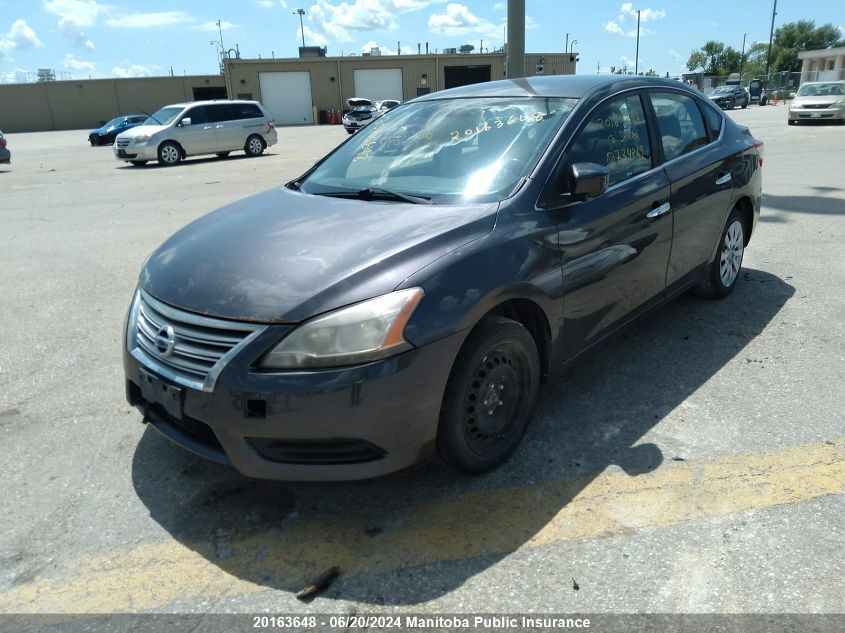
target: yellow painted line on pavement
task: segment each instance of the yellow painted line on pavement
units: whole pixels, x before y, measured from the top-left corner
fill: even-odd
[[[659,528],[691,520],[794,503],[845,492],[845,449],[841,440],[834,445],[817,443],[752,454],[727,456],[708,461],[668,462],[653,472],[635,477],[616,470],[581,480],[561,480],[481,492],[398,508],[386,508],[379,513],[341,514],[295,521],[286,527],[265,529],[232,539],[227,557],[217,559],[211,542],[178,542],[146,543],[101,556],[79,559],[48,576],[0,592],[0,612],[84,613],[156,610],[174,603],[244,595],[271,587],[294,591],[329,566],[338,565],[345,576],[386,571],[429,563],[509,553],[523,547],[630,533],[643,528]],[[379,526],[381,533],[367,535],[366,529]]]

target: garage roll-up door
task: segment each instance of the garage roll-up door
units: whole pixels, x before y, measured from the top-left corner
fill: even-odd
[[[259,74],[261,94],[261,102],[277,125],[313,124],[313,114],[310,72],[264,72]]]
[[[390,99],[403,101],[402,73],[401,69],[367,69],[365,70],[354,70],[355,97],[365,98],[375,101]]]

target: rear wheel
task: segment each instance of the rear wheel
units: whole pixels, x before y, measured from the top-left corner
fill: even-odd
[[[516,321],[499,317],[485,317],[472,331],[459,352],[446,387],[436,441],[438,455],[450,468],[467,473],[480,473],[491,469],[505,461],[518,445],[525,431],[536,401],[540,378],[540,364],[535,342],[526,328]]]
[[[356,130],[352,129],[346,129],[347,133],[350,135],[354,134]]]
[[[695,289],[696,294],[705,298],[718,299],[727,296],[733,289],[739,276],[744,252],[746,228],[741,214],[738,208],[734,208],[729,217],[723,230],[715,258],[708,267],[705,278]]]
[[[244,147],[244,150],[247,156],[254,157],[260,156],[263,152],[265,148],[265,144],[262,138],[258,135],[251,135],[247,140]]]
[[[145,160],[133,160],[129,162],[134,166],[137,167],[141,167],[145,165],[149,161]]]
[[[230,153],[229,151],[226,151],[222,152],[217,152],[216,154],[219,158],[223,158],[227,157]]]
[[[180,149],[177,144],[171,141],[166,141],[159,146],[158,153],[158,163],[164,166],[173,166],[179,163],[182,157]]]

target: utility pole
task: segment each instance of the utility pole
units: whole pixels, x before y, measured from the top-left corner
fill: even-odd
[[[507,78],[525,78],[525,0],[508,0],[507,31],[508,35],[507,58]]]
[[[565,52],[568,52],[569,48],[569,34],[567,31],[566,36],[566,41],[565,48]]]
[[[634,75],[636,76],[638,73],[638,60],[639,50],[640,28],[640,15],[641,11],[637,9],[637,33],[636,42],[635,65],[635,70]]]
[[[302,46],[305,47],[304,32],[304,28],[303,17],[306,13],[303,8],[299,8],[293,13],[299,15],[301,26],[301,30]]]
[[[769,71],[772,45],[774,26],[776,14],[777,0],[774,0],[773,10],[770,31],[770,36],[767,53],[765,75],[766,73],[766,79],[768,82],[769,75]]]
[[[744,51],[746,43],[746,38],[747,34],[743,34],[743,40],[741,56],[740,69],[739,73],[740,75],[740,83],[741,85],[744,65]]]
[[[222,35],[222,24],[220,19],[218,19],[216,23],[218,27],[220,40],[221,50],[225,50],[225,48]]]

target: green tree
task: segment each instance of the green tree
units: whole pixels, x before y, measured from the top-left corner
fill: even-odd
[[[845,45],[841,37],[841,33],[834,25],[829,23],[816,28],[814,20],[800,20],[796,22],[784,24],[775,31],[772,50],[770,71],[775,72],[779,71],[798,72],[801,68],[801,62],[798,58],[798,53],[807,50],[816,50]]]
[[[722,42],[712,40],[705,43],[703,47],[691,53],[686,66],[691,71],[701,70],[706,74],[721,76],[740,71],[739,70],[741,56],[740,52]]]
[[[742,70],[743,78],[748,78],[761,77],[765,75],[766,58],[768,47],[768,42],[761,41],[753,43],[746,49],[744,62]]]

